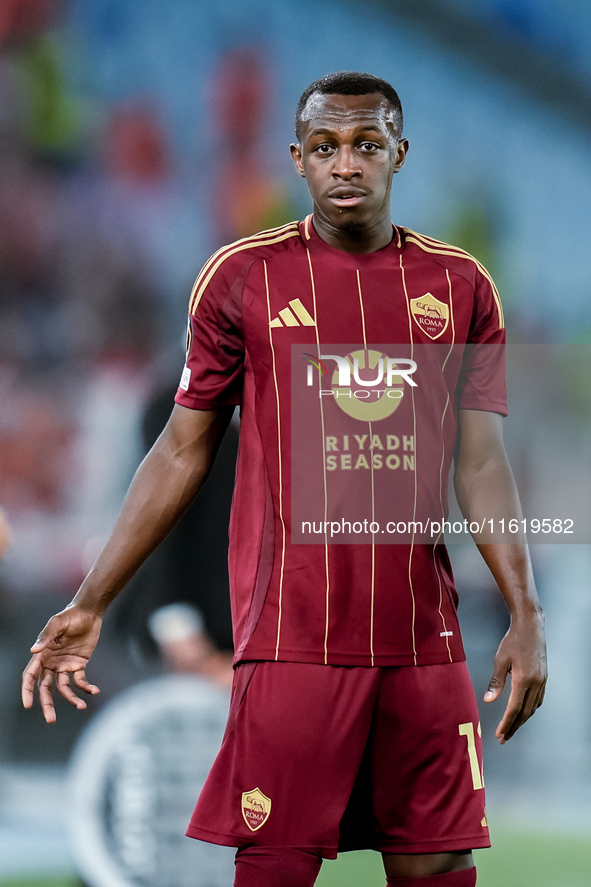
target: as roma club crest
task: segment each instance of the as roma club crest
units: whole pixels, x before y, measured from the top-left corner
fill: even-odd
[[[244,792],[242,796],[242,814],[249,829],[254,832],[258,830],[266,821],[270,815],[271,805],[271,800],[262,793],[258,787],[253,790]]]
[[[444,303],[435,298],[432,294],[427,293],[423,296],[410,301],[410,309],[414,319],[423,332],[432,339],[436,339],[441,336],[448,326],[449,318],[449,307]]]

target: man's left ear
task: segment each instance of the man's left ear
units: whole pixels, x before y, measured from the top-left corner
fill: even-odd
[[[408,139],[401,139],[397,141],[396,150],[396,156],[393,173],[396,173],[400,171],[404,165],[409,148],[409,143]]]
[[[296,170],[301,177],[306,178],[306,177],[302,161],[302,156],[301,145],[292,143],[290,146],[290,151]]]

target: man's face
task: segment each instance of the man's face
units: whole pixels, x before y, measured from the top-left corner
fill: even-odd
[[[393,174],[401,169],[405,160],[408,142],[397,137],[392,108],[387,99],[377,92],[358,96],[315,93],[308,100],[303,113],[300,132],[301,145],[291,145],[291,151],[298,173],[306,179],[313,200],[317,220],[333,229],[354,231],[373,228],[384,223],[390,224],[390,194]]]

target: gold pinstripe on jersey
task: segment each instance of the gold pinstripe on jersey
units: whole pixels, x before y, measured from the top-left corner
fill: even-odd
[[[250,237],[239,240],[218,250],[206,263],[199,274],[192,288],[189,303],[189,313],[194,313],[208,284],[215,273],[225,260],[239,252],[259,246],[275,244],[291,237],[300,236],[299,222],[292,222],[280,227],[264,231]]]
[[[229,244],[224,245],[211,255],[200,271],[193,285],[191,292],[191,299],[194,294],[198,286],[204,275],[218,257],[237,246],[248,241],[259,241],[261,238],[274,236],[279,232],[287,229],[297,224],[297,222],[291,222],[286,224],[245,237]]]
[[[371,588],[370,611],[370,650],[371,664],[373,667],[375,663],[374,648],[374,622],[375,600],[375,561],[376,557],[375,542],[375,536],[372,532],[371,555],[371,578],[370,582]],[[365,319],[365,314],[359,269],[356,269],[357,279],[357,283],[362,323],[364,349],[367,349],[367,341]],[[375,494],[374,463],[372,457],[370,466],[371,496],[371,516],[372,524],[375,520]],[[372,425],[371,420],[368,424],[369,439],[372,440],[373,436]]]
[[[273,343],[273,331],[270,325],[271,315],[270,294],[268,277],[267,262],[263,261],[267,309],[269,324],[269,339],[271,350],[277,413],[278,470],[279,474],[279,516],[282,529],[282,544],[281,565],[278,596],[278,612],[275,659],[279,659],[279,649],[281,632],[283,587],[286,551],[286,531],[283,513],[283,474],[282,470],[283,460],[281,441],[281,420],[279,391],[277,375],[275,350]]]
[[[415,461],[414,484],[413,525],[413,533],[409,551],[408,574],[408,579],[412,602],[412,620],[411,625],[414,665],[417,665],[417,655],[415,630],[416,614],[416,603],[412,578],[412,561],[414,550],[414,541],[416,513],[418,491],[417,486],[418,462],[418,457]],[[409,294],[407,290],[405,272],[402,252],[399,259],[403,287],[406,303],[409,328],[409,334],[411,349],[410,354],[412,359],[414,356],[414,343]],[[415,446],[415,453],[418,453],[415,396],[414,398],[414,388],[411,388],[411,394],[413,414],[413,431]]]
[[[322,474],[322,480],[324,488],[324,568],[326,579],[324,632],[324,664],[328,666],[328,633],[330,609],[330,569],[328,561],[328,534],[326,528],[326,522],[328,518],[328,487],[326,481],[326,464],[323,451],[322,458],[323,469]],[[312,289],[312,300],[314,307],[314,318],[316,326],[316,347],[320,358],[320,334],[318,330],[318,311],[316,303],[316,284],[314,280],[314,273],[310,251],[306,246],[306,251],[308,255],[308,268],[310,272],[310,285]],[[322,445],[324,449],[325,432],[324,425],[324,407],[320,397],[320,426],[322,430]]]
[[[323,480],[324,494],[325,560],[325,576],[326,580],[325,601],[325,627],[324,650],[324,665],[328,664],[328,644],[329,624],[330,602],[330,584],[329,551],[327,531],[328,505],[327,480],[326,473],[326,464],[323,453]],[[320,355],[320,337],[318,327],[318,315],[316,297],[316,291],[314,275],[310,251],[307,247],[307,253],[311,288],[312,292],[315,324],[316,328],[316,343],[318,351],[318,355]],[[320,410],[322,438],[324,447],[325,434],[324,411],[321,397],[320,400]]]
[[[439,614],[442,621],[444,636],[450,661],[454,661],[452,657],[446,620],[442,610],[443,596],[443,582],[440,571],[439,563],[436,556],[436,546],[442,534],[440,533],[433,546],[433,558],[435,570],[437,576],[439,592]],[[440,424],[441,436],[443,442],[439,473],[439,497],[442,519],[444,515],[443,494],[443,477],[442,473],[445,460],[445,437],[443,431],[444,424],[450,400],[448,390]],[[452,336],[450,346],[447,354],[442,366],[442,374],[444,370],[447,362],[452,353],[455,343],[455,328],[453,306],[453,296],[451,280],[448,269],[446,269],[446,275],[448,283],[449,302]]]

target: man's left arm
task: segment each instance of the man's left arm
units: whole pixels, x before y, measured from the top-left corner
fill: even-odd
[[[537,596],[525,534],[516,537],[515,541],[496,543],[493,534],[487,538],[475,536],[475,541],[499,588],[510,613],[510,626],[498,649],[494,662],[494,672],[484,698],[486,702],[494,702],[503,690],[507,676],[511,673],[511,691],[506,709],[495,733],[502,745],[530,718],[543,701],[547,676],[544,616]],[[504,526],[498,522],[504,517],[506,527],[511,519],[521,520],[522,516],[518,493],[503,443],[502,416],[494,412],[460,409],[454,480],[457,499],[463,514],[468,520],[496,528]]]

